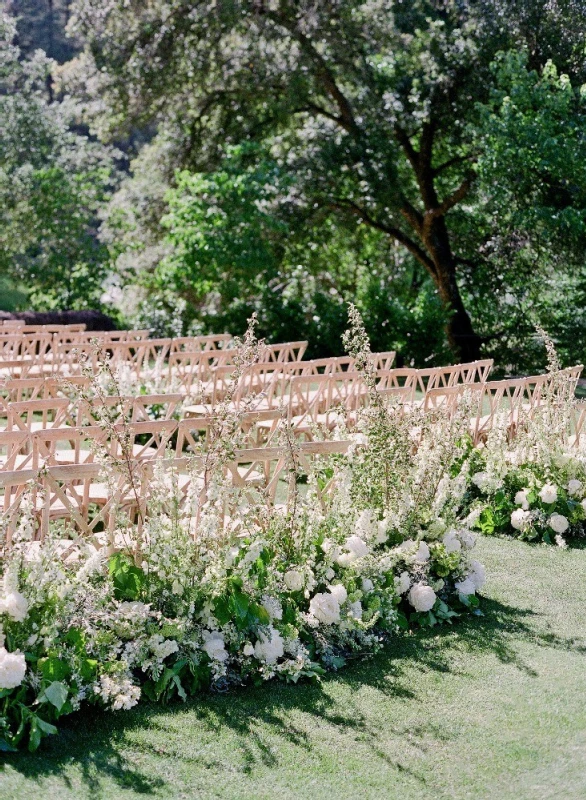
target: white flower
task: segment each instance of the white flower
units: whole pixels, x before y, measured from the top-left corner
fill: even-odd
[[[304,584],[304,579],[303,575],[300,571],[296,570],[290,570],[285,573],[284,578],[284,582],[288,590],[293,592],[298,591],[302,589]]]
[[[469,577],[468,577],[461,581],[455,582],[455,587],[459,594],[466,596],[474,594],[476,590],[475,582]]]
[[[353,535],[348,537],[345,543],[346,549],[357,558],[365,557],[369,553],[369,548],[361,537],[357,535]]]
[[[562,534],[569,528],[569,523],[566,517],[560,514],[555,513],[550,516],[549,523],[550,527],[558,534]]]
[[[582,481],[575,479],[569,481],[567,487],[568,493],[573,496],[579,493],[582,489]]]
[[[22,622],[26,617],[28,610],[28,603],[25,597],[18,591],[13,591],[7,593],[0,601],[0,613],[5,613],[17,622]]]
[[[148,643],[150,648],[157,658],[163,660],[171,654],[178,651],[179,647],[177,641],[170,639],[165,639],[161,634],[155,634],[150,638]]]
[[[340,618],[340,607],[338,601],[334,595],[330,592],[326,593],[317,593],[310,602],[309,610],[311,615],[321,622],[328,625],[339,622]]]
[[[539,495],[542,501],[547,504],[551,504],[557,501],[558,492],[557,487],[553,484],[546,484],[540,489]]]
[[[271,619],[281,620],[282,618],[283,612],[281,604],[279,600],[273,597],[266,595],[264,595],[262,599],[262,605],[269,615]]]
[[[449,530],[444,536],[442,540],[445,548],[448,553],[456,552],[460,550],[462,546],[455,530]]]
[[[471,572],[469,573],[468,577],[474,584],[477,591],[482,588],[486,581],[486,571],[484,565],[476,559],[470,561]]]
[[[349,615],[355,619],[358,620],[362,619],[362,615],[363,611],[361,602],[358,600],[351,604],[349,608]]]
[[[9,653],[4,647],[0,647],[0,689],[11,689],[20,685],[24,678],[26,671],[26,667],[25,656],[20,653]]]
[[[348,597],[347,592],[345,588],[342,584],[337,584],[328,586],[328,591],[335,597],[341,607]]]
[[[472,532],[465,529],[461,529],[463,530],[458,531],[458,536],[462,544],[466,549],[470,549],[474,547],[476,542],[476,536]]]
[[[422,564],[429,560],[430,556],[430,551],[428,546],[425,541],[421,541],[417,550],[414,557],[414,562]]]
[[[396,577],[394,582],[395,590],[399,595],[405,594],[409,589],[411,585],[411,580],[410,575],[407,571],[403,571],[398,577]]]
[[[204,642],[203,647],[204,650],[211,660],[223,662],[228,658],[228,654],[225,648],[223,635],[217,631],[203,631]]]
[[[255,648],[249,643],[248,643],[244,646],[243,651],[243,655],[249,657],[255,654]]]
[[[520,506],[524,510],[529,510],[529,504],[527,494],[528,496],[528,489],[522,489],[516,493],[514,500],[515,504]]]
[[[483,471],[475,473],[471,478],[471,481],[482,491],[486,485],[490,482],[489,474]]]
[[[582,507],[585,512],[586,510],[586,498],[584,498],[581,502]]]
[[[268,664],[274,664],[284,653],[284,641],[280,633],[271,626],[268,635],[264,633],[259,633],[259,637],[254,647],[255,654],[258,659]]]
[[[518,509],[511,513],[510,525],[515,529],[523,531],[529,526],[530,522],[530,512],[522,509]]]
[[[568,545],[564,539],[561,535],[556,535],[555,537],[556,545],[561,549],[567,549]]]
[[[388,537],[388,532],[389,522],[386,518],[378,523],[378,527],[375,539],[376,544],[381,544],[387,541]]]
[[[355,526],[355,533],[359,539],[368,538],[378,529],[378,524],[371,510],[365,510],[360,513]]]
[[[430,586],[418,582],[417,584],[413,585],[408,596],[409,601],[416,611],[421,612],[426,612],[432,609],[436,600],[436,594]]]
[[[370,592],[374,589],[374,585],[372,581],[369,579],[363,579],[362,582],[361,586],[362,590],[365,594]]]

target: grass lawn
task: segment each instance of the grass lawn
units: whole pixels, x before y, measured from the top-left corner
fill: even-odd
[[[63,720],[60,735],[46,740],[39,754],[8,756],[0,770],[0,798],[9,798],[186,798],[325,798],[332,800],[379,798],[458,800],[550,800],[586,798],[586,550],[566,551],[505,540],[479,540],[478,557],[486,563],[488,575],[484,618],[400,640],[376,658],[356,663],[316,685],[287,686],[273,683],[163,708],[148,706],[117,714],[88,712]]]

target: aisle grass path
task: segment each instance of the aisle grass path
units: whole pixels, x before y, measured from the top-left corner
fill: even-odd
[[[149,706],[115,714],[86,713],[67,719],[59,736],[47,742],[39,754],[9,756],[0,770],[0,798],[55,798],[194,798],[366,800],[370,798],[477,800],[586,800],[586,550],[566,551],[503,540],[482,540],[477,550],[488,571],[484,618],[402,640],[371,660],[356,663],[318,685],[289,686],[274,684],[209,697],[164,709]]]

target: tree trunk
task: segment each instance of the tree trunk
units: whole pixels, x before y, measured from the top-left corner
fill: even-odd
[[[480,356],[481,339],[474,331],[470,317],[464,306],[456,278],[456,268],[449,241],[449,236],[443,216],[433,219],[423,238],[427,250],[433,262],[435,269],[432,275],[444,306],[449,310],[450,315],[446,328],[447,337],[450,345],[454,350],[461,362],[476,361]]]

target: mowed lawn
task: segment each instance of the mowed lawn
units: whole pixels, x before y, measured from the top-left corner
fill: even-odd
[[[163,708],[149,706],[114,714],[88,711],[63,721],[60,735],[46,741],[39,754],[7,756],[0,772],[0,798],[192,798],[326,798],[330,800],[378,798],[457,800],[537,800],[586,797],[586,550],[565,551],[506,540],[482,539],[476,548],[489,574],[483,618],[402,639],[373,659],[357,662],[318,684],[291,685],[269,684]]]

